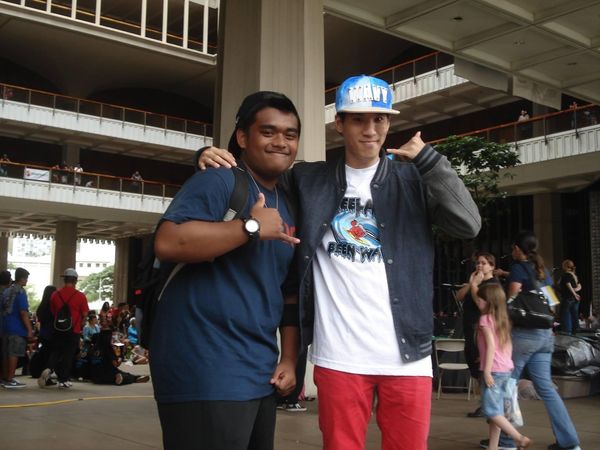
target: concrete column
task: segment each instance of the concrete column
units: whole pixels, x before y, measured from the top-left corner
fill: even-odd
[[[7,235],[0,235],[0,270],[4,270],[7,268],[8,262],[7,260],[8,256],[8,251],[9,239]]]
[[[551,269],[559,266],[563,258],[562,239],[562,226],[560,213],[561,209],[561,199],[560,194],[554,193],[534,194],[534,210],[533,212],[534,232],[538,239],[539,243],[539,253],[544,259],[547,268]]]
[[[62,274],[66,268],[76,268],[77,236],[77,222],[71,221],[58,221],[56,227],[51,271],[52,275],[52,283],[60,288],[63,284]]]
[[[298,109],[303,125],[300,148],[297,160],[323,160],[325,155],[324,102],[324,61],[323,0],[223,0],[220,4],[220,34],[218,71],[215,106],[215,144],[226,147],[233,130],[235,115],[242,100],[247,95],[258,90],[270,90],[282,92],[292,99]]]
[[[530,116],[532,117],[546,114],[552,112],[552,108],[534,103],[532,105],[532,110]],[[533,136],[544,136],[544,125],[543,121],[537,121],[533,123]],[[546,134],[550,131],[546,129]]]
[[[115,260],[113,280],[114,280],[114,299],[118,302],[127,302],[128,290],[129,256],[130,242],[128,238],[122,238],[115,241]]]
[[[79,145],[67,143],[63,146],[62,153],[62,160],[66,162],[70,166],[72,167],[79,163],[80,157],[80,149]]]
[[[589,229],[590,229],[591,259],[590,263],[591,267],[591,280],[590,280],[592,296],[592,305],[594,310],[600,310],[600,191],[593,190],[590,192],[589,201],[590,220]]]

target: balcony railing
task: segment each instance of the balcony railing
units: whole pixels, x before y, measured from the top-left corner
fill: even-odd
[[[0,0],[0,3],[8,3],[81,22],[91,23],[99,27],[108,28],[192,50],[209,55],[215,55],[217,51],[216,32],[218,24],[218,0],[207,0],[204,5],[193,2],[180,2],[169,5],[168,1],[135,0],[96,0],[92,1],[72,0]],[[211,43],[209,36],[214,37]]]
[[[97,117],[139,124],[145,126],[196,135],[212,137],[213,131],[213,125],[205,122],[189,120],[162,114],[111,104],[62,95],[44,91],[25,88],[8,84],[0,84],[1,97],[0,102],[7,100],[59,110]]]
[[[395,84],[396,82],[413,78],[414,82],[417,83],[417,76],[452,64],[454,60],[452,55],[448,55],[440,52],[434,52],[429,54],[416,58],[371,74],[370,75],[383,79],[391,85]],[[325,90],[325,104],[328,105],[335,102],[335,95],[339,85]]]
[[[64,169],[32,164],[24,164],[0,160],[0,177],[6,177],[34,181],[73,186],[73,188],[82,188],[115,191],[122,193],[139,194],[143,196],[154,196],[172,199],[180,188],[179,185],[143,180],[136,180],[129,177],[120,177],[89,172],[77,172],[71,169]]]
[[[533,117],[525,121],[516,121],[487,128],[468,132],[458,135],[459,137],[468,136],[475,136],[480,137],[489,141],[500,143],[513,143],[518,147],[520,141],[543,137],[545,142],[548,143],[548,136],[554,134],[569,131],[574,131],[577,138],[581,128],[600,124],[600,107],[589,103],[588,105],[573,107],[564,110]],[[428,142],[433,145],[444,141],[446,138]]]

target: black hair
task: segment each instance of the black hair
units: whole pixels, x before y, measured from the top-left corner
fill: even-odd
[[[236,123],[235,128],[229,142],[228,149],[236,158],[240,157],[242,149],[237,142],[236,132],[239,128],[247,134],[252,125],[256,120],[257,113],[263,109],[270,107],[286,113],[291,113],[296,117],[298,124],[298,135],[300,135],[301,129],[301,120],[296,108],[292,101],[284,94],[271,91],[259,91],[247,96],[243,101],[236,115]]]
[[[536,276],[539,280],[543,280],[546,276],[545,271],[544,259],[537,253],[538,241],[534,233],[530,231],[521,231],[514,240],[514,245],[516,246],[526,255],[527,259],[533,263],[535,267]]]
[[[52,285],[47,285],[44,290],[41,301],[36,311],[36,314],[42,325],[48,325],[52,320],[52,315],[50,307],[50,301],[52,294],[58,289]]]
[[[76,284],[78,280],[78,278],[77,277],[69,276],[65,276],[63,277],[65,284]]]
[[[23,279],[27,279],[30,273],[25,269],[20,267],[15,270],[15,281],[17,282]]]
[[[9,285],[12,279],[11,273],[7,270],[5,270],[0,272],[0,284],[1,286],[5,286]]]

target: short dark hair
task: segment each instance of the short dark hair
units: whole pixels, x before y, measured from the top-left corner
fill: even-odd
[[[7,270],[5,270],[0,272],[0,285],[4,286],[9,285],[12,279],[11,273]]]
[[[14,277],[17,282],[23,279],[27,279],[30,273],[25,269],[20,267],[15,270],[15,277]]]
[[[270,91],[259,91],[247,96],[243,101],[236,115],[236,124],[228,145],[228,149],[236,158],[240,157],[242,149],[237,142],[236,131],[240,129],[247,133],[252,124],[255,122],[257,113],[265,108],[271,107],[280,111],[293,114],[296,118],[298,122],[298,135],[300,135],[301,129],[301,121],[295,105],[288,97],[281,93]]]
[[[65,276],[63,277],[65,285],[66,284],[76,284],[78,280],[78,278],[77,277],[69,276]]]

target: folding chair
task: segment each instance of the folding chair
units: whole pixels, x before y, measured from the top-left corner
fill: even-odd
[[[470,375],[469,367],[466,363],[440,362],[438,352],[457,353],[464,352],[465,339],[445,339],[443,338],[435,340],[435,359],[438,370],[438,380],[437,399],[440,399],[442,388],[453,389],[467,389],[467,400],[470,400],[470,397],[472,389],[472,379]],[[468,378],[468,382],[467,386],[442,386],[443,375],[445,371],[466,371]]]

